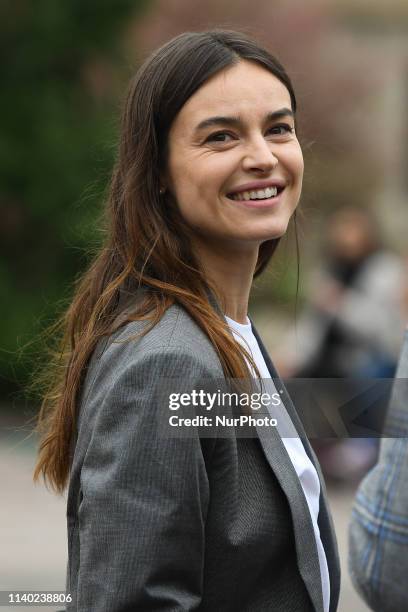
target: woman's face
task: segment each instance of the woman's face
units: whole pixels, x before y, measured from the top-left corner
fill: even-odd
[[[183,106],[172,125],[169,134],[169,153],[167,171],[164,183],[175,198],[182,216],[192,230],[197,242],[208,245],[212,241],[217,245],[221,239],[224,245],[242,249],[257,247],[264,241],[282,236],[298,203],[301,191],[303,172],[303,157],[295,132],[289,92],[281,81],[264,68],[251,61],[241,61],[210,78]]]

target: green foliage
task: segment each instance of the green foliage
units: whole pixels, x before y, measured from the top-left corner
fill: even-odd
[[[83,252],[98,241],[95,223],[112,163],[117,111],[116,84],[120,64],[121,38],[125,27],[146,4],[146,0],[68,0],[62,3],[51,0],[16,0],[3,3],[0,12],[0,43],[3,60],[1,80],[0,113],[3,125],[0,141],[0,194],[1,210],[0,243],[0,298],[3,310],[0,322],[0,394],[17,389],[25,383],[32,366],[32,351],[20,353],[18,349],[38,334],[40,319],[43,325],[55,316],[57,301],[69,295],[72,281],[85,262]]]

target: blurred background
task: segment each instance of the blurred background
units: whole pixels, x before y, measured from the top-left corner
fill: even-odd
[[[0,237],[0,459],[2,503],[0,507],[0,589],[64,589],[66,560],[65,501],[31,483],[36,444],[29,422],[38,409],[38,400],[26,393],[27,385],[44,359],[45,349],[40,334],[68,305],[75,280],[80,275],[100,241],[99,219],[114,158],[121,101],[129,78],[150,51],[182,31],[224,27],[243,30],[258,39],[280,59],[292,77],[298,99],[298,130],[305,157],[304,189],[298,217],[300,272],[298,290],[295,234],[292,229],[281,243],[269,270],[255,283],[250,312],[281,372],[288,376],[344,376],[344,363],[358,364],[352,370],[362,375],[392,376],[408,308],[407,272],[408,134],[408,4],[403,0],[221,0],[70,0],[61,4],[51,0],[3,0],[0,9],[0,43],[3,54],[1,86],[0,192],[1,212]],[[376,444],[354,441],[317,448],[326,472],[343,564],[343,580],[339,611],[361,612],[367,609],[353,589],[347,575],[347,522],[356,485],[375,460]],[[296,321],[300,334],[292,337]]]

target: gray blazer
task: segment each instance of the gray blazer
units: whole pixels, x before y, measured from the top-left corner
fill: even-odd
[[[379,612],[403,612],[408,610],[408,591],[407,587],[408,563],[408,410],[407,402],[408,392],[408,329],[405,333],[404,341],[388,412],[377,465],[371,470],[360,484],[354,502],[349,534],[349,567],[354,584],[365,600],[372,609]]]
[[[198,610],[208,612],[323,611],[318,555],[311,519],[302,488],[282,441],[274,428],[260,429],[256,438],[204,438],[197,434],[185,439],[159,437],[157,423],[164,408],[158,396],[158,379],[188,376],[190,381],[224,378],[220,362],[209,340],[181,306],[173,304],[154,328],[140,339],[122,342],[140,331],[143,322],[128,323],[108,339],[101,342],[92,356],[81,395],[77,439],[73,451],[67,507],[68,539],[67,589],[74,598],[66,610],[79,612],[182,611]],[[331,591],[330,612],[337,610],[340,577],[338,554],[324,486],[319,467],[308,442],[304,439],[305,448],[315,465],[321,480],[319,525],[329,567]],[[305,435],[290,399],[284,394],[284,402],[300,434]],[[258,336],[259,342],[272,377],[278,376]]]

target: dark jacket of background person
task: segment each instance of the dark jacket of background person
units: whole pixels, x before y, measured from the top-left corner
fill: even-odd
[[[354,504],[349,534],[350,549],[349,554],[349,564],[351,576],[356,587],[370,607],[377,612],[402,612],[408,609],[408,590],[407,586],[408,568],[408,408],[408,332],[406,330],[402,352],[397,371],[396,380],[391,398],[384,436],[381,442],[380,456],[377,464],[364,479],[358,489]]]
[[[224,379],[220,362],[209,340],[181,307],[175,305],[168,309],[159,323],[141,339],[122,342],[141,331],[142,322],[129,323],[98,347],[89,366],[80,404],[78,434],[71,471],[67,509],[69,552],[67,588],[75,600],[66,610],[82,612],[121,612],[133,610],[201,610],[210,612],[323,611],[318,554],[310,515],[300,482],[277,431],[273,427],[259,428],[257,438],[237,438],[234,433],[224,438],[200,438],[193,428],[190,438],[174,439],[159,435],[158,423],[168,409],[160,395],[160,379],[187,376],[193,387],[204,379]],[[324,485],[318,465],[306,437],[302,441],[318,472],[321,483],[319,526],[329,568],[331,592],[330,612],[337,610],[340,578],[338,554]],[[295,410],[285,392],[283,400],[300,435],[304,434]],[[259,339],[265,360],[274,378],[276,373]]]

